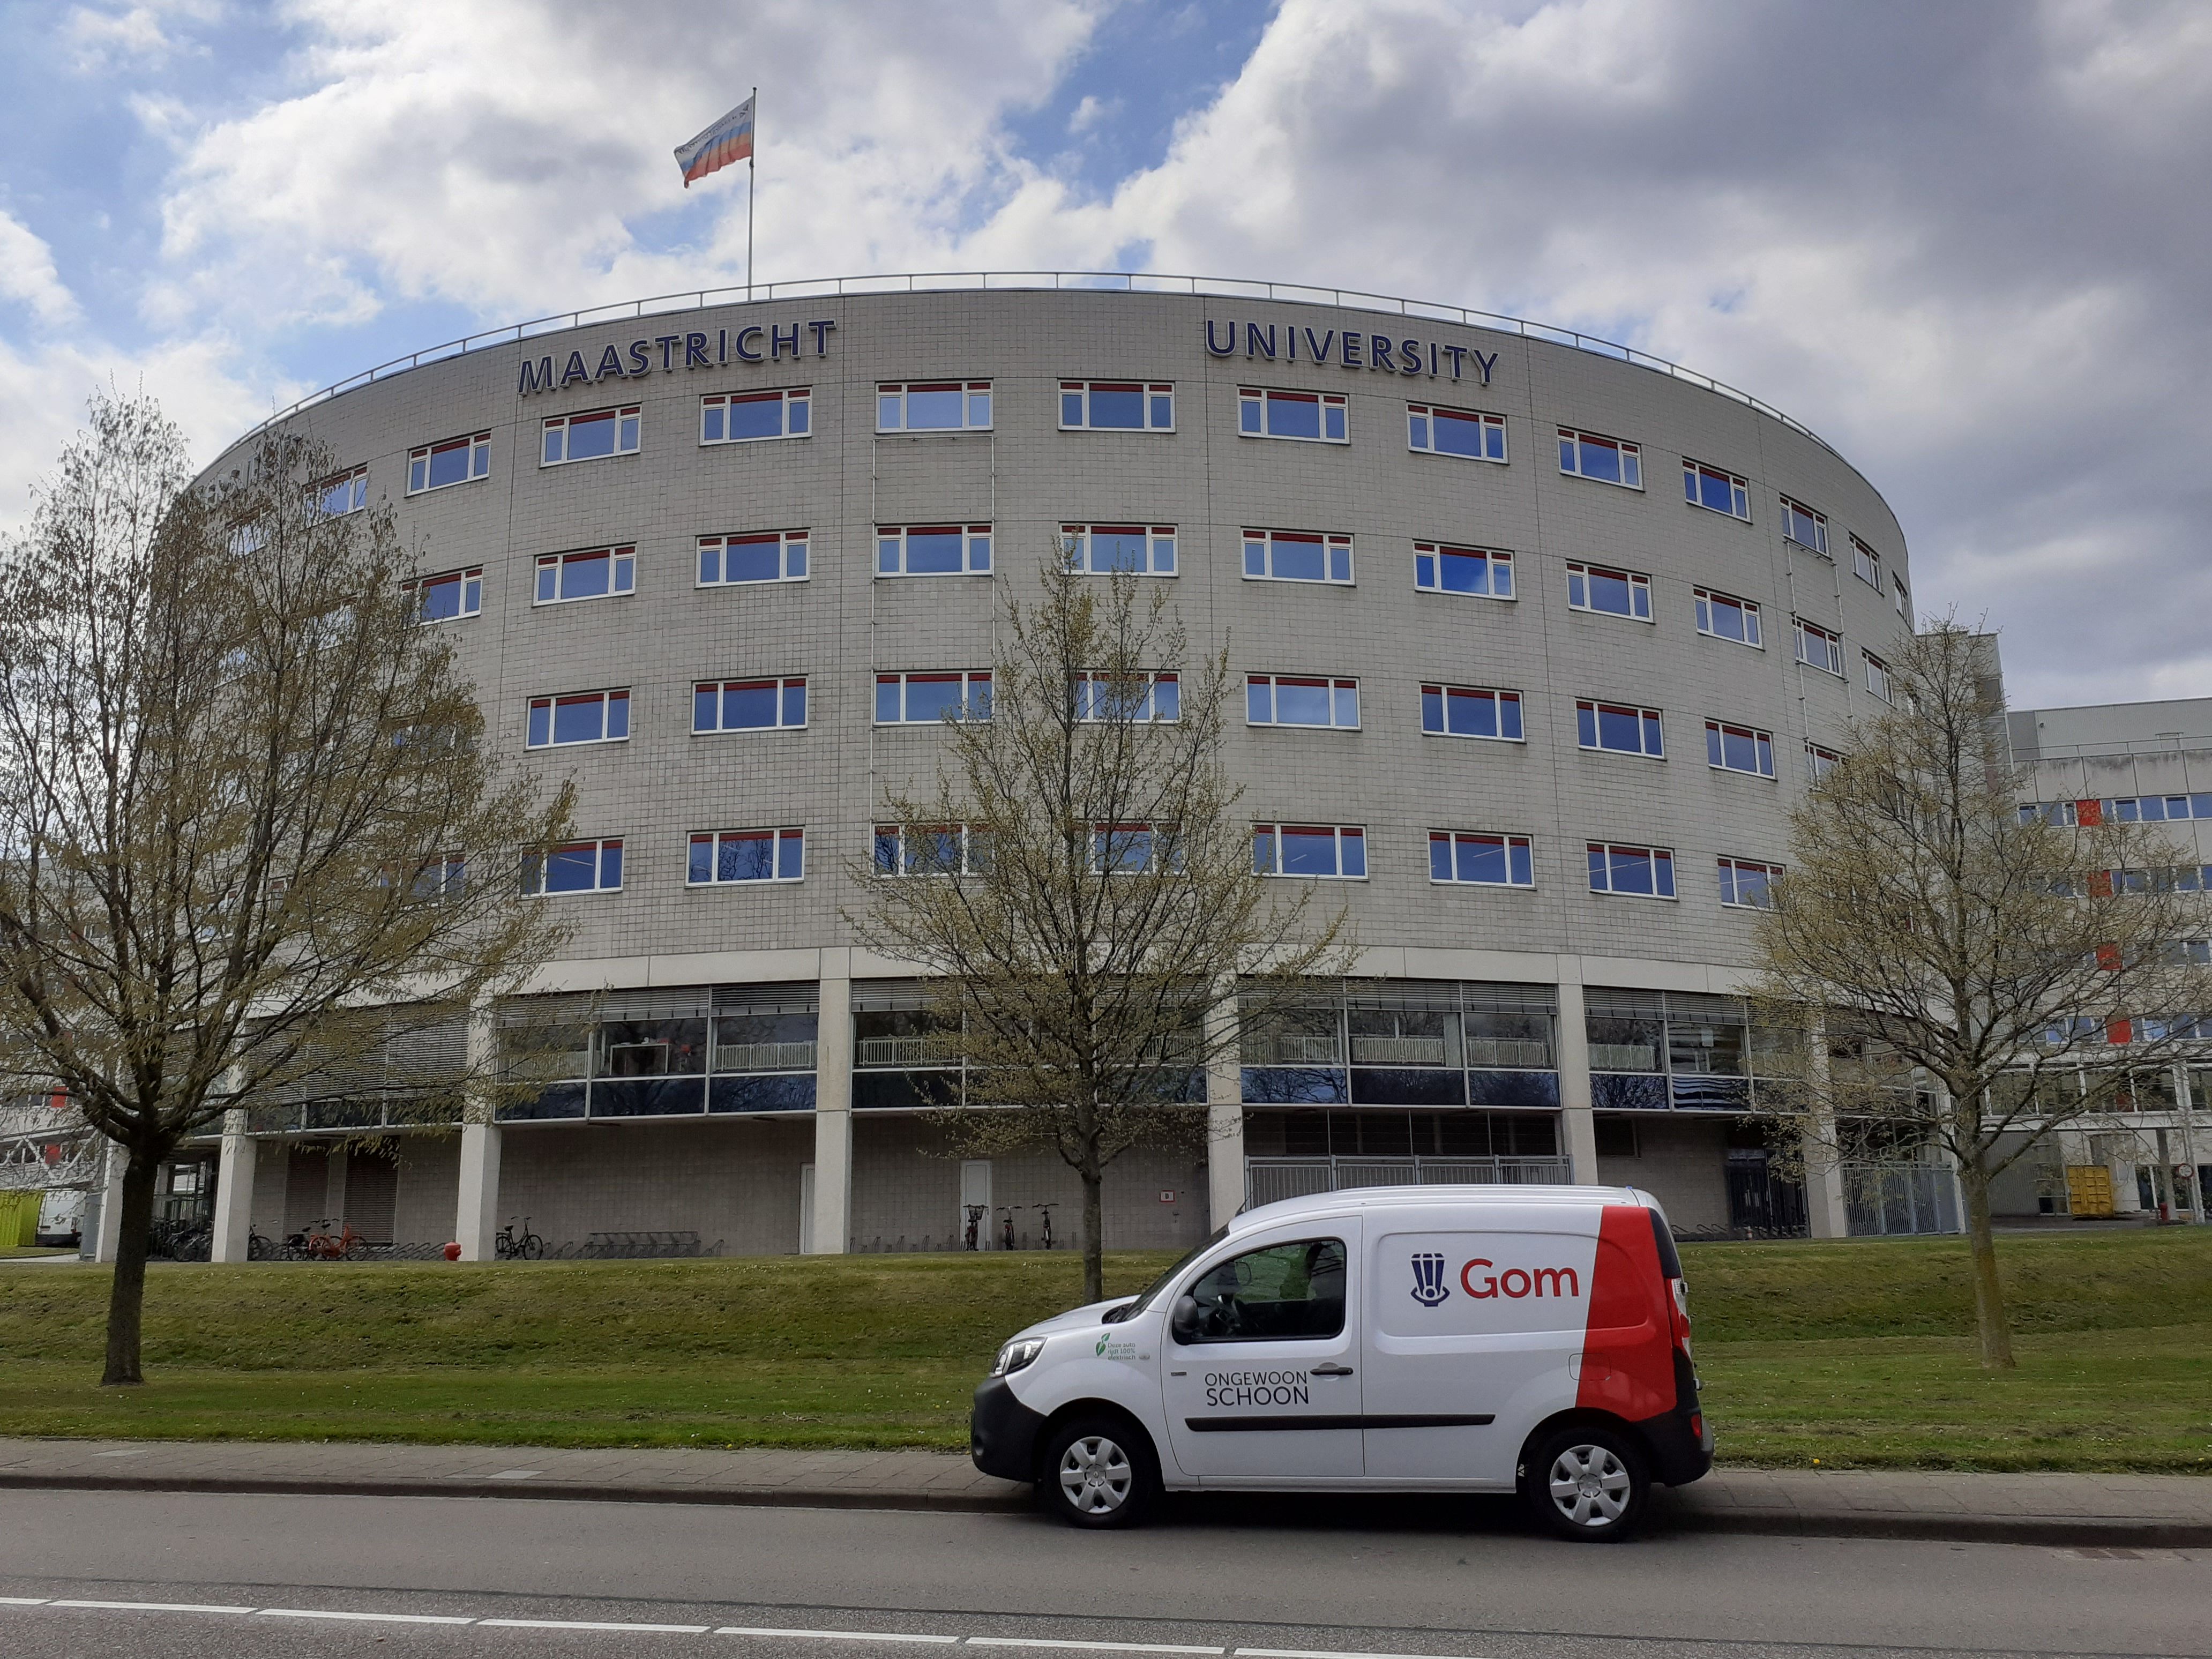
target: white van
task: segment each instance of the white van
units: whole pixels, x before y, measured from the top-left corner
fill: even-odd
[[[1083,1307],[1029,1328],[1006,1344],[975,1397],[970,1455],[983,1472],[1036,1485],[1044,1504],[1080,1527],[1123,1526],[1140,1518],[1164,1489],[1520,1492],[1550,1528],[1579,1540],[1624,1537],[1641,1519],[1651,1480],[1686,1485],[1711,1468],[1713,1440],[1698,1407],[1682,1272],[1666,1219],[1654,1200],[1633,1189],[1586,1187],[1392,1187],[1336,1192],[1279,1202],[1243,1213],[1138,1297]]]

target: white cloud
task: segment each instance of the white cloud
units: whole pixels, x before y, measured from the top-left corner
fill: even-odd
[[[39,323],[51,329],[75,319],[80,313],[77,302],[61,280],[49,246],[12,215],[0,210],[0,297],[25,304]]]
[[[950,245],[977,190],[1018,188],[1023,177],[995,129],[1000,112],[1039,97],[1091,27],[1091,8],[1074,0],[1011,0],[951,8],[821,8],[806,0],[770,0],[748,9],[742,29],[702,28],[692,7],[606,7],[584,0],[478,0],[459,9],[442,0],[293,0],[290,21],[313,42],[299,65],[306,90],[208,126],[190,140],[164,212],[170,277],[154,290],[152,313],[167,322],[222,307],[265,320],[344,321],[368,315],[392,295],[450,301],[498,316],[744,280],[744,179],[728,172],[685,193],[672,149],[757,82],[760,85],[758,230],[764,279],[927,263]]]
[[[167,25],[171,19],[204,22],[221,14],[217,0],[154,0],[149,3],[131,3],[119,6],[79,5],[71,7],[63,20],[62,33],[72,52],[75,67],[81,74],[106,73],[124,66],[160,63],[179,48]]]

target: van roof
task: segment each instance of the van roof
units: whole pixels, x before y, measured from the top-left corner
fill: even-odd
[[[1401,1185],[1343,1189],[1285,1199],[1240,1212],[1230,1224],[1230,1232],[1310,1213],[1445,1204],[1574,1208],[1631,1204],[1656,1210],[1660,1206],[1650,1195],[1633,1188],[1576,1185]]]

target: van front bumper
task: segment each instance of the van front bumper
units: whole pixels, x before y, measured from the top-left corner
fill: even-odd
[[[975,1467],[984,1474],[1026,1484],[1035,1480],[1036,1443],[1048,1419],[1023,1404],[1015,1395],[1006,1377],[990,1377],[976,1388],[971,1414],[971,1458]]]

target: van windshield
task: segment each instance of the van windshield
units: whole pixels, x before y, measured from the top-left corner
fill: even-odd
[[[1228,1229],[1225,1224],[1164,1271],[1133,1301],[1109,1310],[1101,1322],[1111,1323],[1123,1322],[1149,1308],[1170,1284],[1199,1256],[1226,1236]]]

